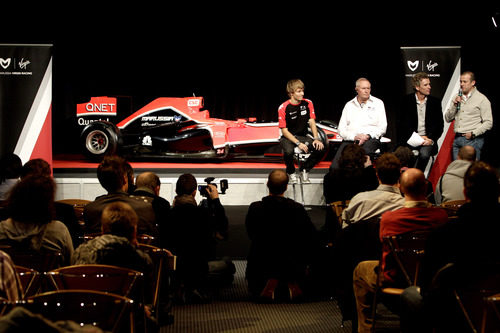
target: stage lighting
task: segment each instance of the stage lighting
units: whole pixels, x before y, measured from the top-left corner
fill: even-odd
[[[499,24],[500,24],[500,13],[498,12],[497,12],[493,14],[491,18],[492,22],[493,25],[495,29],[497,29]]]

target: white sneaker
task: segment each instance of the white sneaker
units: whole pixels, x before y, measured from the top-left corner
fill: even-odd
[[[307,184],[311,183],[309,178],[309,174],[306,170],[302,170],[301,173],[302,182],[303,184]]]
[[[298,182],[298,181],[297,177],[295,173],[291,174],[288,174],[289,178],[289,184],[297,184]]]

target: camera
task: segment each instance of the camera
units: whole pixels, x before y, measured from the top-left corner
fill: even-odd
[[[207,190],[208,185],[211,184],[217,187],[217,184],[215,184],[211,183],[216,179],[213,177],[208,177],[203,180],[205,181],[207,185],[198,185],[198,190],[202,196],[206,197],[210,196]],[[228,188],[228,180],[226,179],[221,179],[219,183],[220,183],[220,190],[221,190],[220,194],[225,194],[225,192]]]

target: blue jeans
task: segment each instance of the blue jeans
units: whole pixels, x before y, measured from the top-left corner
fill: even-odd
[[[480,153],[482,148],[484,144],[484,137],[482,136],[476,137],[473,139],[469,140],[462,136],[456,136],[453,142],[452,153],[453,151],[453,160],[457,159],[458,152],[461,147],[468,145],[474,147],[476,152],[476,160],[480,160]]]

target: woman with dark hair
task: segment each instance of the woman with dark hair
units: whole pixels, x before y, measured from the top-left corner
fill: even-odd
[[[11,191],[7,202],[8,218],[0,223],[0,242],[7,243],[12,246],[25,250],[41,251],[52,251],[61,252],[63,259],[63,263],[69,264],[73,249],[72,239],[67,227],[61,222],[53,219],[54,215],[54,204],[55,184],[51,177],[39,176],[27,176],[20,181]]]

